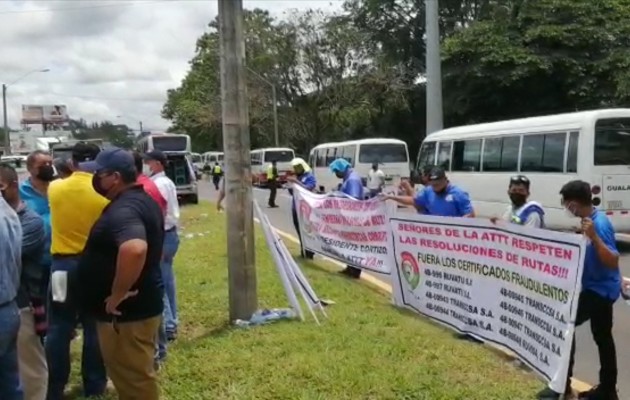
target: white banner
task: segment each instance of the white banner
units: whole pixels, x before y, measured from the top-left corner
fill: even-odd
[[[322,303],[298,265],[295,262],[286,246],[271,225],[266,215],[260,209],[258,204],[254,201],[254,210],[260,221],[267,244],[273,258],[289,303],[301,320],[304,320],[304,316],[296,294],[296,290],[300,293],[315,321],[319,324],[319,320],[315,313],[316,309],[326,316]]]
[[[444,218],[405,214],[397,214],[390,218],[396,267],[392,275],[395,305],[408,308],[459,331],[508,348],[524,362],[552,383],[552,388],[560,393],[564,390],[579,295],[586,240],[582,236],[521,227],[511,224],[494,225],[489,221],[478,219]]]
[[[361,201],[350,198],[340,193],[326,194],[315,194],[295,185],[293,189],[296,203],[303,247],[318,254],[334,259],[348,265],[384,274],[389,274],[391,269],[391,236],[388,224],[386,202],[377,198]]]

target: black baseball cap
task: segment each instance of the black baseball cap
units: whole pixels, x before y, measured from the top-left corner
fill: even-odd
[[[149,152],[148,152],[143,155],[144,160],[152,160],[160,162],[163,166],[167,164],[167,159],[163,152],[159,150],[153,150]]]
[[[96,173],[105,172],[103,171],[135,174],[136,170],[134,158],[130,152],[124,149],[114,147],[100,152],[94,161],[82,162],[81,167]]]
[[[430,181],[440,180],[441,179],[446,178],[446,175],[444,169],[440,167],[436,167],[432,168],[428,176]]]

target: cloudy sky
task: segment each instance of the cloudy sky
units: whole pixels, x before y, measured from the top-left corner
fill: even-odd
[[[111,120],[137,129],[138,121],[142,121],[146,130],[158,131],[166,129],[169,123],[160,117],[160,111],[165,100],[167,89],[177,87],[188,70],[188,62],[194,53],[195,42],[217,13],[217,0],[110,0],[90,1],[86,0],[52,1],[0,0],[0,82],[11,84],[7,91],[9,126],[18,129],[22,104],[66,104],[71,118],[83,118],[89,121]],[[332,11],[341,10],[342,0],[244,0],[245,8],[262,8],[279,17],[288,9],[319,8]],[[28,72],[48,68],[48,72]]]

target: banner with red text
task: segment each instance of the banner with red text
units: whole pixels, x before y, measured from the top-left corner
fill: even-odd
[[[493,224],[482,219],[442,218],[398,213],[390,218],[396,266],[391,274],[395,305],[404,306],[459,331],[510,349],[525,363],[551,382],[552,389],[563,392],[566,379],[578,299],[581,288],[581,276],[586,244],[583,236],[541,230],[504,223]]]
[[[388,223],[386,202],[377,198],[365,201],[359,201],[348,197],[340,193],[326,194],[315,194],[295,185],[293,189],[295,198],[301,234],[302,246],[306,249],[349,265],[363,269],[385,274],[390,274],[391,250],[391,235]]]

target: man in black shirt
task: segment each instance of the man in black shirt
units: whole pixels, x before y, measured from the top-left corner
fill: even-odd
[[[160,265],[164,233],[163,213],[157,203],[136,182],[136,170],[133,156],[127,151],[116,147],[101,152],[90,167],[94,171],[93,186],[96,191],[111,201],[92,228],[79,264],[77,283],[86,312],[96,317],[100,348],[107,371],[121,399],[157,400],[159,396],[156,372],[153,367],[156,333],[160,324],[163,307],[163,288]]]

